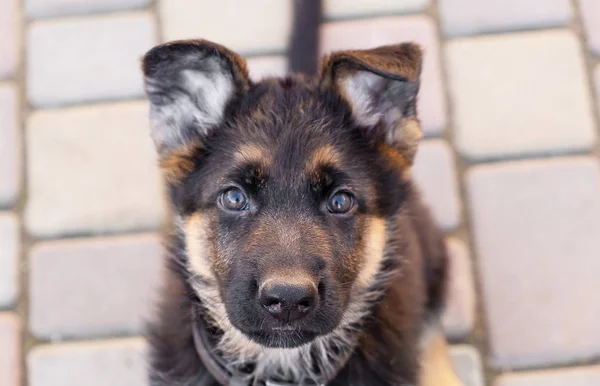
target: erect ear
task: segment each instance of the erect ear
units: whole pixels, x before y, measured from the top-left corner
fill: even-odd
[[[408,164],[412,164],[419,141],[422,135],[417,116],[416,105],[422,61],[421,47],[411,43],[384,46],[368,50],[355,50],[335,52],[323,59],[320,76],[321,87],[332,87],[347,101],[358,124],[368,131],[369,135],[375,136],[396,149]]]
[[[223,121],[226,108],[229,102],[246,91],[249,83],[246,63],[242,58],[224,47],[205,40],[189,40],[168,43],[154,47],[143,58],[142,67],[145,78],[145,87],[151,106],[150,112],[152,136],[162,160],[166,158],[172,153],[180,152],[192,144],[202,143],[203,138]]]

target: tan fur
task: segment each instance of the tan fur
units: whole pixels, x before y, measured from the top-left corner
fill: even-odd
[[[196,143],[191,143],[181,149],[170,152],[165,156],[160,159],[159,164],[162,171],[168,182],[175,183],[179,182],[194,170],[195,166],[195,161],[194,159],[196,155],[200,150],[200,145]]]
[[[260,146],[252,144],[247,144],[237,150],[236,155],[236,161],[240,163],[242,162],[249,163],[255,163],[266,167],[271,161],[271,156],[267,150]]]
[[[366,288],[373,284],[374,278],[380,270],[386,241],[386,229],[385,220],[378,218],[369,218],[367,222],[365,234],[366,238],[365,248],[359,273],[355,283],[355,290],[358,290]]]
[[[306,165],[306,172],[310,173],[316,171],[321,166],[327,166],[338,167],[341,162],[340,157],[336,149],[331,145],[327,145],[317,149],[317,150],[312,153]]]
[[[393,132],[394,138],[390,138],[390,143],[395,143],[403,157],[409,165],[412,165],[421,139],[423,135],[418,120],[410,118],[403,118],[400,123],[397,129]]]
[[[208,230],[208,222],[206,218],[199,213],[196,213],[185,220],[185,230],[188,258],[188,263],[192,272],[206,279],[214,279],[214,275],[211,269],[211,263],[208,252],[209,250],[209,242],[207,238]]]
[[[462,384],[456,376],[452,365],[447,342],[442,331],[438,326],[434,331],[430,331],[431,336],[429,336],[425,344],[422,360],[422,366],[421,377],[419,381],[419,386],[462,386]]]

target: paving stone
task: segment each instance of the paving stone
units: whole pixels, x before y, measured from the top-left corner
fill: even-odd
[[[454,238],[447,239],[447,245],[451,261],[449,294],[445,312],[442,319],[445,332],[448,337],[452,339],[462,339],[472,331],[474,325],[475,315],[475,296],[474,283],[470,258],[467,246],[461,241]]]
[[[161,18],[162,34],[165,41],[181,39],[200,38],[211,40],[241,54],[266,53],[284,53],[291,33],[293,14],[292,0],[257,0],[241,2],[237,0],[204,1],[170,0],[159,2],[159,10]]]
[[[478,166],[467,172],[466,183],[470,198],[473,230],[484,299],[492,361],[499,368],[520,368],[570,362],[600,355],[600,289],[598,280],[600,240],[600,169],[597,159],[585,157],[568,157],[564,158],[505,163]]]
[[[0,207],[11,206],[17,199],[21,184],[21,140],[18,115],[19,115],[17,87],[10,83],[0,83],[0,187]]]
[[[161,245],[159,237],[148,234],[144,235],[91,239],[63,240],[44,243],[35,246],[31,252],[29,284],[30,294],[30,329],[35,336],[42,339],[73,338],[82,338],[141,332],[143,319],[151,308],[161,276],[162,263],[161,256]]]
[[[600,385],[600,366],[586,367],[527,372],[516,374],[512,374],[500,375],[493,386],[595,386]]]
[[[143,386],[147,385],[144,341],[138,338],[85,342],[38,346],[30,352],[27,359],[29,386]]]
[[[560,26],[568,24],[572,16],[572,11],[569,0],[488,0],[484,1],[474,0],[439,0],[439,9],[442,26],[445,33],[452,36],[478,34],[489,32],[511,31],[524,29],[545,28]]]
[[[150,4],[151,0],[25,0],[25,10],[28,18],[38,18],[82,14],[86,14],[98,12],[106,12],[130,9],[143,8]]]
[[[35,107],[53,106],[103,100],[111,100],[138,97],[143,95],[143,85],[139,62],[142,55],[156,43],[153,19],[148,12],[135,12],[101,16],[85,17],[33,22],[30,26],[28,37],[27,88],[29,102]]]
[[[20,54],[22,38],[21,35],[21,21],[20,4],[19,0],[0,0],[0,79],[6,79],[15,75],[20,62]]]
[[[39,237],[51,237],[74,234],[107,233],[135,230],[154,229],[161,224],[165,209],[155,151],[149,134],[147,102],[127,102],[115,104],[86,106],[36,112],[30,116],[27,126],[28,201],[25,210],[25,222],[27,230]]]
[[[0,385],[5,386],[20,386],[21,382],[21,324],[17,316],[11,313],[0,313],[0,345],[2,348],[0,351]]]
[[[474,347],[466,345],[457,345],[451,347],[450,354],[456,374],[463,384],[462,386],[484,386],[483,370],[479,353]]]
[[[249,73],[251,78],[255,80],[259,80],[262,78],[270,76],[285,76],[288,71],[288,62],[286,56],[267,56],[265,57],[255,57],[247,59]]]
[[[404,0],[400,1],[396,0],[324,0],[323,5],[324,18],[329,19],[339,19],[360,18],[376,16],[388,16],[391,14],[397,14],[422,11],[430,2],[430,0]]]
[[[413,41],[421,45],[424,49],[424,60],[421,89],[418,106],[421,122],[425,135],[430,136],[440,135],[445,128],[446,120],[446,110],[439,56],[439,46],[435,24],[431,19],[425,16],[408,16],[404,17],[391,17],[345,22],[324,23],[321,32],[320,52],[324,54],[337,50],[373,48],[382,45]]]
[[[522,33],[451,41],[447,47],[447,58],[451,98],[454,102],[455,132],[456,143],[460,152],[469,159],[476,160],[533,155],[541,155],[590,150],[595,142],[595,130],[587,77],[579,43],[572,32],[565,30]]]
[[[14,214],[0,212],[0,307],[8,307],[15,303],[17,297],[19,282],[18,278],[19,272],[20,239],[19,235],[20,231],[17,218]]]
[[[600,3],[596,0],[579,0],[582,22],[584,26],[587,37],[587,42],[590,50],[596,55],[600,55]]]
[[[450,230],[454,228],[459,224],[461,207],[458,189],[457,178],[452,151],[449,145],[444,140],[431,140],[422,142],[418,150],[413,168],[414,179],[422,190],[425,199],[439,225],[446,230]]]

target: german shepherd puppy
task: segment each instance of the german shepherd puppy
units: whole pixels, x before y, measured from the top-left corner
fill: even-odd
[[[442,336],[427,340],[427,329],[436,328],[446,289],[448,259],[443,238],[422,202],[409,173],[421,134],[416,109],[422,54],[419,47],[409,43],[364,50],[336,52],[323,59],[318,77],[297,76],[250,81],[244,59],[226,48],[205,40],[170,42],[151,49],[143,58],[146,91],[150,101],[152,134],[167,183],[173,210],[172,230],[167,240],[168,266],[163,301],[148,333],[151,350],[150,378],[152,386],[275,385],[346,385],[357,386],[444,385],[457,384],[451,373]]]

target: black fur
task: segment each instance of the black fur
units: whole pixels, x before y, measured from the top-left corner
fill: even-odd
[[[391,152],[401,158],[403,143],[389,142],[389,130],[397,129],[381,123],[366,127],[355,119],[350,101],[335,86],[325,87],[316,79],[289,77],[238,86],[226,105],[222,120],[213,126],[197,128],[189,120],[185,140],[195,145],[183,158],[189,171],[168,185],[177,221],[198,214],[208,219],[214,274],[231,323],[251,339],[265,346],[296,347],[336,329],[348,304],[353,301],[352,286],[359,274],[368,218],[385,220],[387,239],[382,266],[370,292],[382,294],[372,298],[368,315],[352,325],[357,329],[351,354],[329,385],[417,385],[420,368],[420,339],[425,325],[437,317],[443,304],[447,272],[447,257],[442,237],[406,171],[408,165],[396,162],[382,146],[397,146]],[[194,347],[192,306],[202,306],[203,298],[192,286],[194,280],[201,280],[190,271],[185,236],[180,223],[175,225],[167,241],[168,265],[164,299],[149,330],[151,349],[151,381],[153,386],[181,385],[208,386],[217,383],[207,372]],[[295,324],[296,335],[281,337],[271,330],[278,325],[256,303],[258,283],[274,270],[290,268],[309,276],[319,284],[319,306],[306,317]],[[381,95],[385,112],[399,104],[405,116],[413,119],[418,83],[412,79],[406,88],[391,86]],[[324,206],[328,198],[340,186],[352,192],[357,200],[354,211],[346,215],[331,215]],[[219,207],[219,195],[232,185],[242,189],[250,199],[248,211],[233,213]],[[291,247],[274,236],[279,227],[288,227],[299,234],[300,242]],[[318,162],[315,168],[306,171],[307,160],[324,148],[332,150],[335,159]],[[180,93],[180,88],[153,78],[164,100]],[[240,151],[247,145],[257,148],[260,156],[255,160],[240,159]],[[147,64],[146,77],[155,77],[160,56],[154,52]],[[236,65],[227,55],[218,54],[226,70],[243,77],[244,70],[227,68]],[[219,336],[218,321],[213,321],[217,328],[210,332]],[[171,47],[167,56],[179,52]]]

